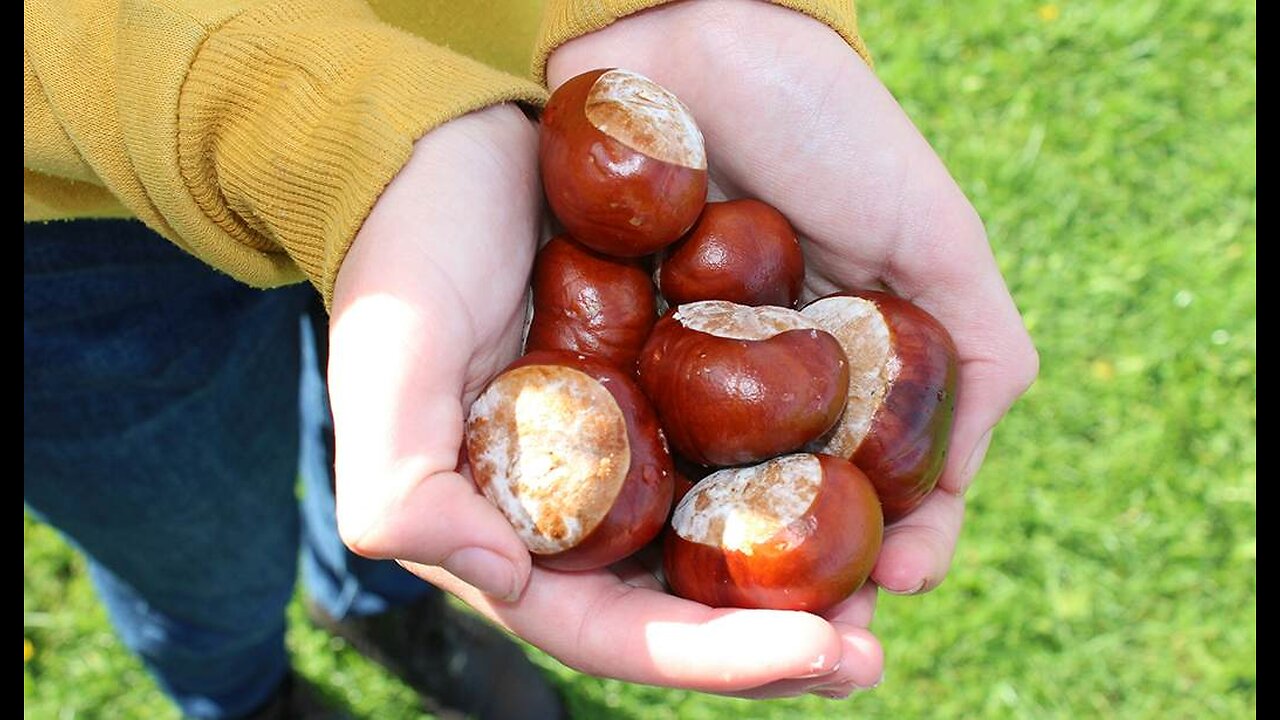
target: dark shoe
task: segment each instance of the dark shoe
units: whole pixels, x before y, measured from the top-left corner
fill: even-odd
[[[276,692],[263,706],[248,716],[245,720],[353,720],[350,715],[327,702],[317,688],[304,678],[290,672],[285,678]]]
[[[315,624],[350,643],[355,649],[399,676],[421,695],[426,709],[442,720],[561,720],[567,716],[554,690],[517,644],[483,620],[451,607],[438,592],[410,605],[372,616],[335,619],[313,602],[306,602],[308,615]]]

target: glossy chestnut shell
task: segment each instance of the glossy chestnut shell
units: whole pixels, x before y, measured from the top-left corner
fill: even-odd
[[[565,81],[552,95],[542,115],[539,156],[544,190],[553,213],[576,240],[599,252],[624,257],[637,257],[649,254],[677,240],[696,220],[705,202],[707,190],[707,162],[702,136],[687,108],[674,95],[642,76],[626,70],[601,68]]]
[[[657,277],[659,290],[670,306],[705,300],[723,300],[746,305],[768,305],[795,307],[802,289],[805,271],[803,254],[795,233],[787,219],[770,205],[755,199],[741,199],[708,203],[694,226],[683,238],[663,252]]]
[[[878,499],[868,478],[848,461],[829,455],[799,455],[782,456],[753,467],[724,469],[705,478],[678,505],[664,543],[664,574],[675,594],[714,607],[759,608],[821,612],[844,600],[863,584],[872,571],[882,543],[883,523]]]
[[[851,365],[850,397],[843,415],[831,433],[808,447],[850,459],[869,476],[881,498],[887,523],[898,520],[916,508],[935,487],[944,467],[955,407],[958,376],[958,352],[948,332],[933,316],[907,300],[881,292],[864,291],[827,296],[807,306],[802,312],[833,334],[843,347]]]
[[[542,566],[564,570],[585,570],[604,567],[633,553],[660,533],[672,503],[674,469],[651,405],[629,375],[607,363],[563,351],[538,351],[519,359],[493,380],[473,405],[467,422],[466,445],[472,476],[478,488],[503,512]]]
[[[793,310],[769,307],[755,308],[710,300],[674,308],[658,322],[641,353],[637,374],[641,387],[653,401],[673,449],[693,463],[722,466],[750,463],[797,449],[826,433],[835,423],[845,403],[849,369],[837,341]]]
[[[639,259],[622,259],[595,252],[562,235],[551,240],[536,256],[532,276],[533,317],[526,340],[526,350],[565,350],[599,358],[629,372],[633,370],[636,359],[657,318],[655,292],[648,273]]]

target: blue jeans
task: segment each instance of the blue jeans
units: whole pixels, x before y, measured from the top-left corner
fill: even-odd
[[[134,221],[78,221],[24,226],[24,499],[30,511],[58,528],[87,555],[92,579],[123,642],[143,659],[166,693],[191,717],[220,718],[244,715],[268,699],[287,671],[284,610],[293,593],[299,556],[308,594],[335,618],[375,613],[420,598],[430,588],[392,563],[371,561],[349,554],[337,536],[332,488],[332,428],[314,340],[325,338],[323,320],[310,287],[297,286],[268,291],[249,289],[203,265]]]

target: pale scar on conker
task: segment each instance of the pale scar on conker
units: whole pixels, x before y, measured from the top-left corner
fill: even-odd
[[[686,328],[718,337],[754,341],[764,340],[789,330],[822,330],[821,326],[815,320],[788,308],[768,306],[752,307],[724,301],[702,301],[682,305],[677,308],[674,318]]]
[[[870,428],[872,419],[879,408],[900,367],[898,359],[891,353],[889,329],[883,316],[872,302],[857,297],[837,296],[818,300],[805,307],[802,314],[832,334],[841,344],[849,364],[850,379],[846,405],[840,420],[828,435],[810,445],[811,450],[849,458],[862,442]]]
[[[587,95],[584,110],[587,119],[600,131],[632,149],[658,160],[695,169],[706,169],[707,161],[702,135],[689,110],[671,92],[642,76],[626,70],[615,69],[605,72],[595,81]]]
[[[474,403],[467,425],[467,442],[472,472],[483,493],[500,509],[532,552],[542,554],[559,553],[573,547],[590,534],[611,509],[630,467],[631,458],[624,416],[613,397],[600,382],[580,371],[565,367],[535,365],[514,369],[498,377]]]
[[[754,546],[765,541],[801,517],[811,505],[819,486],[821,471],[817,458],[811,455],[799,454],[778,458],[759,466],[723,469],[707,476],[687,494],[676,510],[672,520],[672,528],[687,540],[750,554]]]
[[[806,447],[812,450],[849,458],[872,480],[882,503],[886,522],[899,520],[920,505],[936,486],[943,471],[954,412],[959,369],[958,351],[945,327],[927,311],[899,297],[872,291],[851,291],[816,300],[802,311],[837,339],[850,363],[850,380],[846,408],[833,430]]]

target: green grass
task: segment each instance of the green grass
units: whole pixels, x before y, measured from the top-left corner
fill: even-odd
[[[581,718],[662,719],[865,717],[1191,718],[1256,715],[1256,15],[1254,3],[1128,0],[1065,2],[864,0],[863,29],[877,53],[878,71],[939,151],[983,215],[1001,263],[1042,354],[1042,378],[1001,428],[977,486],[953,572],[939,591],[922,598],[883,598],[875,626],[888,651],[885,685],[844,703],[808,699],[749,703],[581,677],[542,657]],[[76,560],[51,531],[28,520],[24,524],[24,633],[36,652],[24,666],[24,710],[29,717],[166,718],[163,701],[138,665],[115,643]],[[340,645],[296,622],[290,640],[302,669],[369,718],[414,717],[410,693]]]

